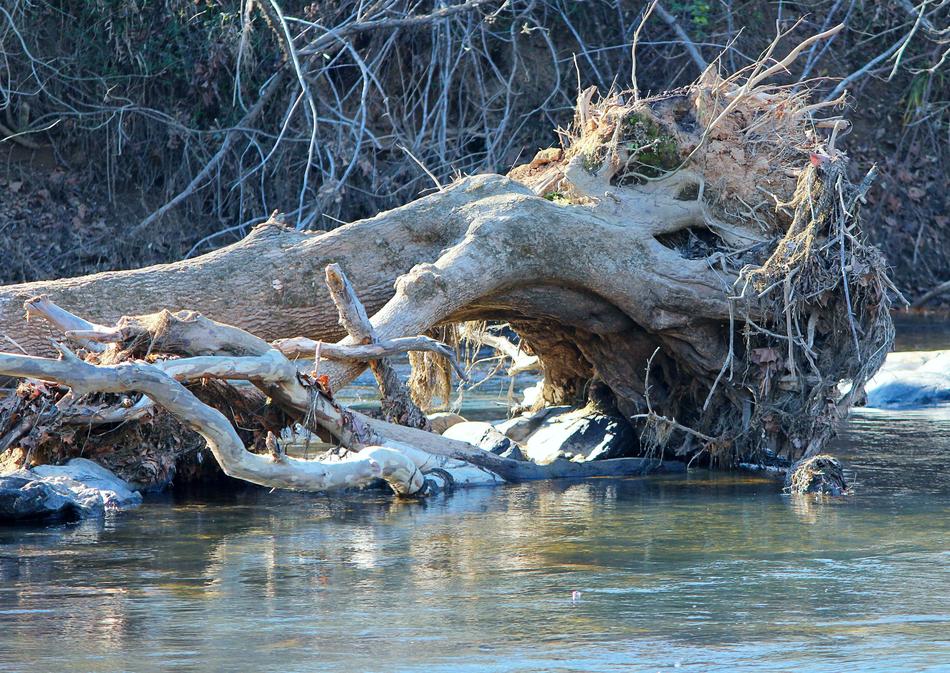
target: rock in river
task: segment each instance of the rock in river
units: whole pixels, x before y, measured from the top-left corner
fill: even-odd
[[[868,407],[885,408],[900,408],[921,407],[950,402],[950,350],[936,351],[902,352],[889,354],[883,366],[878,372],[865,386]]]
[[[444,437],[467,442],[484,450],[499,455],[506,456],[511,449],[516,448],[518,445],[488,422],[465,421],[451,426],[442,433]]]
[[[105,511],[127,509],[138,505],[142,499],[141,495],[113,473],[94,462],[83,458],[74,458],[64,465],[57,466],[47,465],[38,466],[29,470],[22,470],[0,477],[0,523],[43,520],[73,520],[93,516],[101,516]]]
[[[522,443],[525,455],[531,460],[541,464],[547,464],[560,457],[578,461],[585,461],[620,457],[628,454],[635,445],[635,439],[632,427],[623,419],[587,408],[547,415],[539,426]]]

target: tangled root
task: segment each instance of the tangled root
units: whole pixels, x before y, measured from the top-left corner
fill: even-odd
[[[894,338],[885,261],[879,251],[862,240],[856,228],[858,204],[870,181],[854,187],[846,178],[842,159],[810,165],[802,172],[794,197],[786,206],[795,209],[791,226],[762,265],[745,267],[741,273],[742,290],[737,301],[744,314],[746,365],[741,379],[752,392],[756,407],[750,424],[778,428],[763,450],[790,459],[817,454],[832,435],[836,423],[862,392],[864,384],[882,364]],[[842,396],[838,384],[849,382],[849,391]],[[762,316],[759,322],[750,317],[752,313]]]
[[[852,490],[845,476],[843,468],[838,460],[828,455],[821,454],[800,461],[794,465],[787,475],[785,487],[786,492],[794,495],[817,494],[838,496],[851,494]]]
[[[573,128],[562,133],[563,147],[539,153],[532,162],[513,170],[509,175],[550,200],[595,207],[607,187],[621,200],[630,193],[681,185],[683,201],[699,200],[706,224],[656,238],[688,259],[704,259],[725,278],[724,293],[732,305],[730,322],[722,327],[723,349],[728,352],[718,373],[701,372],[681,362],[658,341],[668,359],[654,381],[675,394],[638,417],[647,420],[640,447],[647,453],[673,445],[677,455],[706,452],[715,463],[792,461],[819,452],[892,346],[894,331],[889,313],[891,285],[883,256],[859,233],[860,206],[873,178],[873,172],[858,186],[848,181],[845,156],[833,147],[836,132],[848,123],[838,118],[819,119],[814,115],[827,104],[808,105],[808,89],[761,84],[762,74],[721,78],[711,67],[693,86],[649,99],[616,92],[596,101],[594,88],[580,94]],[[816,129],[832,128],[831,138],[822,141]],[[600,186],[595,190],[583,187],[587,179]],[[840,392],[841,383],[850,383],[847,395]]]

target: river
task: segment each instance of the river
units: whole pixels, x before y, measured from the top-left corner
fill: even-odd
[[[419,503],[395,502],[381,493],[328,497],[248,489],[223,496],[154,496],[136,510],[81,524],[39,528],[0,528],[0,672],[243,671],[477,672],[562,671],[949,671],[950,656],[950,407],[908,412],[856,410],[832,449],[857,475],[856,493],[840,500],[783,496],[780,484],[762,476],[694,470],[684,476],[536,483],[467,489]]]

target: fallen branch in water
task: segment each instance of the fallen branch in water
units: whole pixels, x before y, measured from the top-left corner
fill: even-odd
[[[939,284],[916,299],[912,304],[912,308],[919,308],[934,298],[950,292],[950,281],[946,281]]]
[[[419,495],[426,489],[470,481],[466,465],[510,481],[564,477],[625,476],[663,469],[662,463],[641,459],[621,459],[581,465],[563,460],[544,465],[504,458],[469,445],[421,430],[364,417],[335,402],[319,381],[308,380],[277,348],[261,349],[261,341],[246,332],[185,311],[177,315],[126,317],[116,327],[88,330],[113,342],[108,351],[91,351],[85,360],[58,343],[61,360],[0,352],[0,374],[68,386],[68,402],[58,410],[64,423],[86,422],[96,424],[135,421],[157,405],[203,437],[224,472],[232,477],[270,487],[317,491],[364,486],[382,478],[398,496]],[[280,452],[274,432],[265,432],[267,454],[249,450],[228,418],[219,410],[201,400],[184,385],[211,380],[251,382],[310,432],[328,431],[345,449],[344,455],[305,460]],[[126,396],[116,405],[102,407],[85,401],[81,412],[70,406],[80,400],[106,393],[140,393],[142,398],[130,405]],[[46,300],[41,314],[68,328],[86,322]],[[130,359],[116,364],[96,364],[120,353]],[[185,357],[170,357],[154,349],[157,344]],[[139,359],[147,342],[151,361]],[[346,278],[329,269],[331,282]]]

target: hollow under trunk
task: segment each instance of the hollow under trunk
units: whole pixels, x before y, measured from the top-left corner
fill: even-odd
[[[726,465],[777,457],[791,460],[816,453],[890,347],[892,335],[882,258],[862,241],[856,224],[863,187],[849,185],[843,167],[846,159],[832,147],[839,122],[821,124],[802,93],[761,85],[762,67],[746,80],[722,79],[710,70],[690,90],[649,99],[595,98],[592,89],[580,94],[574,128],[563,148],[546,150],[508,175],[469,176],[398,209],[324,233],[295,232],[274,223],[260,225],[243,241],[196,259],[141,269],[0,288],[0,331],[29,353],[49,352],[46,326],[21,323],[22,303],[40,293],[89,320],[110,324],[124,316],[163,310],[193,309],[267,340],[301,336],[330,342],[346,337],[324,282],[324,267],[335,262],[348,274],[380,340],[419,335],[438,326],[467,321],[507,321],[539,358],[544,382],[540,404],[584,404],[591,395],[604,396],[641,431],[631,454],[705,456]],[[325,363],[330,389],[338,390],[358,375],[366,363]],[[833,128],[828,145],[815,136],[815,125]],[[838,391],[841,381],[854,382],[849,395]]]

